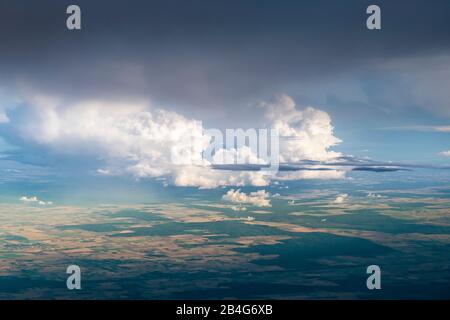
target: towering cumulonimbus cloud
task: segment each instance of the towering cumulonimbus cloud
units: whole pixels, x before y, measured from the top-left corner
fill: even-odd
[[[119,175],[131,175],[138,178],[156,178],[164,180],[168,184],[206,188],[213,188],[221,186],[266,186],[274,179],[294,180],[305,178],[340,178],[344,175],[339,171],[317,171],[313,174],[278,174],[268,175],[261,171],[254,171],[242,169],[216,170],[212,164],[227,164],[236,156],[247,158],[254,164],[265,164],[246,145],[236,149],[218,149],[213,159],[205,159],[202,154],[209,146],[211,137],[206,134],[201,121],[187,118],[175,112],[150,107],[147,103],[137,101],[113,101],[93,100],[70,103],[54,97],[38,94],[27,96],[27,104],[9,125],[13,126],[26,143],[31,143],[48,147],[57,152],[77,155],[81,154],[104,159],[104,167],[97,169],[98,174]],[[283,95],[274,103],[265,105],[270,126],[279,131],[281,137],[280,154],[280,162],[293,162],[307,159],[326,161],[340,155],[328,149],[341,141],[334,136],[330,118],[327,113],[310,107],[304,110],[297,110],[294,102],[290,97]]]
[[[293,99],[286,95],[282,95],[274,103],[264,104],[266,108],[266,118],[270,121],[271,127],[278,130],[280,137],[280,162],[297,162],[303,160],[307,160],[328,161],[341,155],[340,153],[328,150],[332,147],[340,143],[342,141],[334,136],[330,116],[326,112],[310,107],[303,110],[298,110]]]

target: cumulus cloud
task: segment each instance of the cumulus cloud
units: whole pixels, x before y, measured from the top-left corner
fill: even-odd
[[[326,161],[331,160],[341,155],[340,153],[328,150],[332,147],[340,143],[342,141],[335,137],[333,133],[334,128],[331,124],[331,117],[325,112],[312,107],[308,107],[303,110],[298,110],[293,99],[286,95],[282,95],[276,102],[263,105],[266,107],[266,117],[271,123],[272,128],[277,129],[281,138],[280,143],[280,162],[297,162],[303,160],[309,160]]]
[[[188,119],[174,112],[158,109],[150,111],[146,104],[136,102],[130,103],[119,103],[99,101],[89,101],[62,107],[61,102],[48,97],[37,96],[32,98],[33,108],[28,115],[35,121],[26,121],[20,129],[22,134],[28,138],[42,144],[56,148],[60,151],[67,150],[66,146],[75,152],[79,151],[101,153],[111,160],[117,159],[138,165],[125,168],[141,176],[159,177],[170,172],[170,165],[173,161],[172,156],[188,156],[191,164],[196,165],[203,165],[201,151],[205,149],[208,144],[208,139],[203,134],[203,128],[200,121]]]
[[[91,153],[105,159],[110,167],[102,168],[96,171],[100,174],[131,174],[136,177],[165,178],[174,180],[175,184],[184,185],[215,186],[220,185],[209,181],[216,178],[208,167],[208,162],[202,158],[202,152],[208,145],[208,137],[203,134],[203,127],[200,121],[189,119],[174,112],[160,109],[150,109],[148,105],[137,102],[123,102],[87,101],[71,105],[64,104],[56,99],[43,96],[34,96],[31,100],[31,106],[25,119],[19,126],[20,134],[27,139],[52,148],[60,152]],[[187,159],[191,170],[202,177],[196,176],[197,181],[187,181]],[[227,184],[225,178],[220,184]]]
[[[27,202],[37,202],[39,201],[37,197],[35,196],[30,197],[24,196],[23,195],[20,199],[20,201]]]
[[[54,203],[51,201],[46,202],[39,199],[35,196],[28,197],[26,196],[22,196],[19,200],[23,202],[36,203],[40,205],[51,205]]]
[[[338,204],[342,204],[346,202],[348,197],[348,195],[346,194],[340,194],[342,195],[338,195],[334,201],[333,202],[333,203]]]
[[[222,196],[223,200],[241,205],[245,204],[260,207],[270,207],[271,203],[269,198],[270,194],[264,190],[261,190],[247,194],[240,191],[240,189],[232,189]]]
[[[177,168],[173,181],[176,186],[188,186],[206,188],[215,188],[221,186],[243,186],[247,185],[258,186],[267,186],[270,182],[270,177],[261,171],[242,171],[220,170],[214,170],[209,167],[191,167],[189,166],[185,167]]]
[[[44,96],[33,96],[30,100],[32,106],[20,127],[20,134],[29,140],[51,147],[60,152],[81,152],[92,153],[107,160],[109,167],[97,169],[97,173],[102,175],[121,174],[130,174],[139,178],[162,178],[178,186],[190,186],[208,188],[231,185],[238,186],[250,185],[259,186],[266,186],[269,182],[268,178],[261,172],[216,171],[211,168],[210,162],[202,157],[202,153],[209,145],[210,138],[205,134],[201,121],[189,119],[179,114],[161,109],[151,109],[148,105],[141,103],[115,103],[100,101],[89,101],[72,105],[64,104],[56,99]],[[226,155],[225,162],[230,161],[233,155],[255,159],[256,163],[262,163],[251,152],[247,146],[237,150],[218,150],[215,161],[217,162],[221,155]]]
[[[205,188],[215,188],[221,186],[268,186],[272,180],[327,179],[343,178],[345,172],[332,170],[268,173],[263,171],[239,170],[216,170],[212,165],[241,163],[262,165],[269,164],[253,152],[251,148],[245,145],[234,148],[218,148],[210,159],[203,156],[210,146],[212,138],[205,129],[202,122],[165,109],[152,108],[148,103],[140,101],[115,101],[91,100],[71,103],[57,97],[33,93],[28,93],[26,97],[26,106],[12,124],[22,138],[29,143],[43,145],[61,153],[89,155],[96,159],[102,159],[104,163],[95,173],[102,175],[131,175],[137,178],[154,178],[162,180],[167,184]],[[333,136],[333,129],[329,115],[322,111],[309,107],[304,110],[297,110],[294,102],[290,97],[283,95],[274,103],[265,105],[271,128],[278,130],[282,138],[280,145],[280,160],[286,162],[305,160],[331,160],[341,154],[328,149],[341,141]]]
[[[443,151],[439,153],[440,156],[449,157],[450,157],[450,150],[446,151]]]

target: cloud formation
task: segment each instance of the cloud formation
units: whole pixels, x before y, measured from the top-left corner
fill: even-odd
[[[40,205],[51,205],[54,203],[51,201],[46,202],[44,201],[39,199],[35,196],[28,197],[26,196],[22,196],[19,200],[23,202],[34,203],[36,203]]]
[[[22,196],[20,199],[20,201],[27,202],[37,202],[39,201],[36,196],[29,197],[25,196]]]
[[[102,160],[103,165],[95,170],[99,175],[130,175],[137,178],[153,178],[163,180],[165,184],[205,188],[215,188],[221,186],[266,186],[274,179],[286,180],[342,178],[345,171],[306,171],[278,173],[269,175],[265,171],[240,169],[216,170],[213,165],[224,165],[238,163],[264,165],[268,162],[259,157],[246,145],[233,148],[219,147],[210,159],[203,155],[208,150],[212,138],[204,127],[202,121],[188,118],[176,112],[151,107],[148,103],[140,101],[124,101],[90,100],[69,103],[62,98],[30,92],[26,96],[26,106],[15,109],[14,121],[8,123],[28,146],[49,148],[54,152],[76,157],[81,155]],[[281,136],[279,157],[281,162],[293,162],[305,160],[330,161],[341,154],[328,150],[341,141],[333,135],[331,119],[327,113],[311,107],[301,110],[297,109],[293,100],[289,96],[283,95],[273,103],[264,105],[269,128],[278,130]]]
[[[303,160],[329,161],[341,155],[340,153],[328,150],[342,141],[334,136],[330,117],[326,112],[310,107],[303,110],[298,110],[293,99],[286,95],[282,95],[276,102],[263,104],[267,108],[266,117],[271,121],[271,127],[279,131],[280,139],[280,162],[297,162]]]
[[[439,153],[440,156],[449,157],[450,157],[450,150],[446,151],[443,151]]]
[[[135,1],[133,6],[124,6],[121,1],[109,1],[107,11],[102,3],[84,0],[76,2],[84,9],[83,22],[88,28],[88,32],[68,34],[61,23],[61,13],[65,12],[68,3],[43,0],[27,4],[27,10],[13,0],[0,5],[3,16],[11,18],[0,20],[0,56],[3,68],[0,77],[0,99],[0,124],[15,120],[9,113],[14,86],[25,83],[43,92],[57,92],[72,101],[139,99],[165,105],[188,119],[200,119],[212,127],[251,127],[256,118],[262,122],[262,112],[257,112],[252,106],[278,92],[287,92],[300,105],[319,106],[330,113],[349,138],[346,150],[355,154],[356,144],[377,153],[370,156],[380,157],[389,154],[390,159],[401,159],[406,149],[403,139],[391,139],[399,145],[383,151],[387,144],[374,143],[377,133],[367,131],[372,126],[399,126],[413,124],[448,124],[450,96],[448,86],[450,79],[450,21],[448,17],[449,0],[435,0],[431,6],[424,0],[410,0],[411,5],[382,0],[378,3],[393,19],[383,20],[383,26],[390,32],[368,35],[363,23],[367,4],[362,1],[352,0],[344,5],[324,0],[308,1],[288,1],[282,5],[266,1],[263,6],[255,2],[235,2],[231,5],[225,0],[189,3],[178,1],[176,6],[170,1]],[[291,118],[275,117],[276,125],[293,133],[284,140],[283,160],[294,161],[302,158],[333,159],[332,149],[322,149],[336,144],[327,124],[326,115],[314,109],[296,111],[307,116],[303,128],[293,120],[299,116],[285,108]],[[134,168],[148,174],[148,164]],[[436,151],[431,149],[417,153],[417,157]],[[314,142],[321,133],[325,137],[319,145]],[[325,18],[323,8],[334,13]],[[118,16],[121,21],[120,31],[115,26]],[[301,151],[295,140],[302,141]]]
[[[241,189],[231,189],[224,195],[223,195],[222,199],[229,202],[242,205],[250,205],[260,207],[270,207],[271,203],[269,198],[270,194],[264,190],[261,190],[247,194],[239,190]]]

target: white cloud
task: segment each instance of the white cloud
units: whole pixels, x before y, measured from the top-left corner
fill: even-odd
[[[236,189],[232,189],[222,196],[223,200],[239,204],[245,204],[260,207],[270,207],[271,203],[269,198],[270,194],[264,190],[260,190],[255,192],[251,192],[248,196],[246,193],[240,191],[240,189],[234,190]]]
[[[338,195],[334,201],[332,202],[336,204],[341,204],[346,202],[348,197],[348,195],[346,194],[340,194],[342,195]]]
[[[36,204],[43,205],[51,205],[54,203],[51,201],[46,202],[39,199],[35,196],[28,197],[26,196],[22,196],[20,199],[20,201],[25,202],[38,203]]]
[[[333,129],[330,116],[326,112],[310,107],[303,110],[298,110],[293,99],[286,95],[282,95],[275,103],[268,104],[264,104],[267,110],[266,114],[266,118],[270,120],[272,128],[277,129],[281,138],[280,143],[280,162],[297,162],[303,160],[308,160],[327,161],[336,158],[342,154],[328,150],[342,141],[333,135]]]
[[[147,177],[156,178],[163,177],[177,181],[182,185],[195,185],[196,183],[189,183],[183,176],[184,165],[177,165],[178,156],[188,158],[192,166],[198,166],[196,172],[202,176],[204,171],[211,170],[207,167],[209,163],[202,159],[202,152],[208,145],[208,137],[203,134],[203,127],[200,121],[186,118],[176,113],[160,109],[150,110],[147,105],[139,102],[127,103],[96,101],[88,101],[72,105],[65,105],[53,98],[38,96],[31,99],[33,107],[30,111],[28,120],[20,127],[22,135],[33,141],[52,147],[60,152],[85,153],[92,153],[107,160],[110,167],[102,168],[96,171],[100,174],[124,174],[129,173],[137,177]],[[205,185],[210,185],[212,171],[206,174]],[[199,186],[204,186],[201,182],[197,181]]]
[[[443,151],[439,153],[440,156],[449,157],[450,157],[450,150],[446,151]]]
[[[188,186],[204,188],[215,188],[221,186],[268,186],[272,180],[325,179],[343,178],[345,171],[301,171],[268,175],[261,171],[215,170],[210,164],[229,164],[244,160],[245,163],[266,164],[246,146],[237,149],[218,150],[210,162],[202,157],[202,153],[209,147],[210,137],[206,135],[202,122],[167,110],[150,108],[149,104],[138,101],[121,102],[115,101],[84,101],[76,103],[68,103],[58,98],[37,94],[30,94],[27,98],[27,111],[21,121],[14,124],[24,139],[47,146],[58,152],[73,154],[85,154],[105,160],[106,164],[97,170],[97,174],[106,175],[117,175],[130,174],[137,178],[156,178],[178,186]],[[326,113],[310,107],[302,111],[296,110],[294,101],[289,96],[283,96],[274,104],[266,104],[267,116],[273,128],[278,129],[284,138],[281,144],[280,156],[282,161],[315,160],[330,160],[341,154],[328,150],[341,141],[333,136],[330,116]]]
[[[178,186],[197,186],[203,188],[215,188],[221,186],[243,186],[247,185],[258,186],[268,186],[271,178],[260,171],[241,171],[219,170],[214,170],[209,167],[192,167],[188,166],[178,168],[172,182]]]
[[[27,202],[37,202],[39,201],[37,197],[35,196],[30,197],[24,196],[23,195],[20,199],[20,201]]]

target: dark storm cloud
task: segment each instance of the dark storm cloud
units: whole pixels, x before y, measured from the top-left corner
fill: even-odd
[[[0,84],[4,86],[14,83],[29,85],[40,90],[73,98],[94,97],[145,97],[177,109],[183,109],[185,114],[207,118],[210,109],[220,116],[238,108],[243,118],[247,111],[241,107],[255,99],[263,99],[281,91],[291,84],[309,80],[319,81],[340,73],[363,72],[378,62],[399,57],[424,55],[448,52],[450,33],[450,0],[425,1],[368,1],[362,0],[330,1],[229,1],[206,0],[202,1],[44,1],[3,0],[0,7]],[[75,3],[81,6],[82,12],[82,31],[68,31],[65,26],[65,7]],[[382,9],[382,31],[368,31],[365,26],[367,5],[377,3]]]

